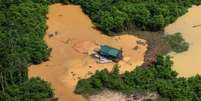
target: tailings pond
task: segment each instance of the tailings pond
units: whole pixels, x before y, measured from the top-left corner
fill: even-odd
[[[179,76],[189,77],[197,74],[201,74],[201,6],[193,6],[193,7],[189,9],[188,13],[187,13],[183,16],[177,19],[176,22],[173,23],[166,27],[165,32],[169,34],[171,34],[177,32],[181,32],[184,38],[190,45],[190,47],[188,51],[182,53],[176,54],[177,53],[172,53],[169,55],[173,56],[174,64],[174,65],[173,69],[177,71],[179,74]]]

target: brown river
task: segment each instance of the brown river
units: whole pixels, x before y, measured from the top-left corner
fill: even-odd
[[[179,74],[179,76],[189,77],[197,74],[201,74],[201,6],[193,6],[193,7],[189,9],[188,13],[187,13],[183,16],[177,19],[176,22],[173,23],[166,27],[165,32],[170,34],[173,33],[177,32],[181,32],[184,38],[188,43],[189,41],[190,46],[189,50],[183,53],[176,54],[174,53],[169,54],[173,56],[174,64],[174,65],[173,69],[177,71]],[[192,27],[195,26],[197,27]]]

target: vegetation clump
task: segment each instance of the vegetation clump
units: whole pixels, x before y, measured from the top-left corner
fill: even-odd
[[[200,101],[201,99],[199,92],[201,92],[200,88],[199,90],[201,80],[201,76],[199,75],[192,77],[189,78],[177,77],[177,73],[171,69],[173,62],[171,61],[169,56],[158,56],[157,58],[157,62],[153,64],[146,67],[139,67],[136,69],[130,72],[125,72],[127,73],[121,75],[119,74],[119,70],[117,66],[114,67],[113,71],[110,72],[106,70],[98,71],[94,75],[87,79],[83,79],[78,82],[75,92],[76,92],[83,95],[91,95],[103,90],[104,89],[108,89],[123,92],[128,94],[144,92],[157,92],[161,97],[157,100],[166,99],[165,101]]]
[[[165,36],[165,40],[174,52],[178,53],[183,52],[188,50],[189,46],[189,45],[183,38],[181,33],[176,33],[172,35],[167,35]]]
[[[56,101],[57,99],[53,97],[54,95],[53,91],[50,86],[50,84],[45,81],[42,80],[38,78],[33,78],[29,80],[22,83],[18,85],[14,85],[8,86],[5,90],[6,94],[5,92],[4,97],[1,101]]]

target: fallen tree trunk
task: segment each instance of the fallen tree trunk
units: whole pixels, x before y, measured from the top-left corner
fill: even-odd
[[[193,28],[200,27],[201,27],[201,23],[200,25],[196,25],[192,26]]]

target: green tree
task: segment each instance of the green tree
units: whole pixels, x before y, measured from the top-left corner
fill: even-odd
[[[183,39],[185,38],[183,38],[181,33],[176,33],[172,35],[166,35],[165,38],[166,43],[167,42],[174,52],[178,53],[183,52],[188,50],[189,46],[189,44]]]
[[[44,101],[57,100],[54,97],[54,95],[51,88],[50,89],[50,84],[45,81],[42,80],[38,78],[33,78],[29,80],[24,82],[19,85],[12,85],[6,88],[5,101]]]

